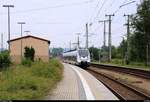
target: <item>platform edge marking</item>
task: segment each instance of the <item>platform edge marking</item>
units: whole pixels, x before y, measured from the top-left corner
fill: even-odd
[[[82,83],[86,96],[87,100],[95,100],[95,97],[94,97],[90,88],[87,82],[79,71],[73,66],[71,66],[74,71],[76,72],[80,79]]]

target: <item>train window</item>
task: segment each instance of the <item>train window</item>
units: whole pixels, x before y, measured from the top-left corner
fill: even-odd
[[[79,56],[85,57],[88,56],[88,50],[79,50]]]

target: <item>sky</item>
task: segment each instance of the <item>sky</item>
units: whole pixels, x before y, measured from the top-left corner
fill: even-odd
[[[86,23],[90,24],[91,22],[92,24],[89,28],[89,48],[90,46],[101,47],[103,44],[103,25],[102,23],[98,23],[99,20],[106,20],[109,18],[104,16],[106,15],[104,14],[112,14],[116,12],[114,17],[112,17],[112,45],[117,46],[119,45],[122,40],[122,35],[123,37],[126,33],[126,26],[123,25],[127,22],[127,18],[123,17],[124,14],[135,14],[136,12],[137,6],[140,2],[140,0],[134,0],[135,2],[125,6],[118,8],[122,5],[130,2],[133,1],[133,0],[1,0],[0,3],[0,33],[3,34],[4,38],[4,48],[7,48],[8,46],[7,42],[8,38],[8,27],[7,8],[2,7],[2,5],[11,4],[15,6],[14,8],[10,8],[11,24],[11,39],[15,38],[20,37],[21,33],[20,26],[17,22],[24,22],[27,24],[23,25],[23,31],[32,31],[29,33],[23,32],[23,36],[30,35],[31,35],[43,38],[51,41],[50,48],[56,47],[69,48],[69,42],[74,43],[78,42],[77,41],[77,33],[80,33],[80,44],[83,48],[85,45]],[[108,22],[107,25],[106,30],[107,34],[106,36],[108,40]],[[106,45],[108,45],[108,41],[107,39]],[[71,47],[74,47],[73,43]],[[0,39],[0,43],[1,45],[1,41]]]

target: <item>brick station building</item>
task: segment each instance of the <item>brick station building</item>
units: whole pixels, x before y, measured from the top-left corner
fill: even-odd
[[[14,39],[13,39],[7,42],[10,44],[10,55],[12,62],[19,63],[21,62],[21,58],[24,57],[24,55],[25,49],[23,49],[27,46],[28,47],[33,47],[35,51],[35,60],[39,60],[40,59],[46,62],[49,61],[50,54],[49,51],[50,41],[45,39],[29,35],[21,37]],[[22,45],[22,50],[21,48]],[[22,57],[20,56],[22,55]],[[22,51],[22,54],[21,53]]]

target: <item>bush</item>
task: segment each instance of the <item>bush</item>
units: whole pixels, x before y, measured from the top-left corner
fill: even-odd
[[[11,64],[10,57],[9,56],[9,52],[8,51],[4,51],[0,53],[0,68],[7,67]]]
[[[121,65],[122,64],[122,60],[118,59],[113,59],[112,62],[114,64],[120,64]]]
[[[24,58],[23,60],[22,58],[22,65],[29,67],[31,67],[32,63],[33,62],[29,59]]]
[[[35,76],[47,78],[52,78],[56,80],[59,80],[61,78],[57,75],[60,74],[61,74],[60,71],[59,67],[60,68],[64,67],[56,60],[51,60],[50,63],[45,63],[41,61],[42,62],[35,62],[32,66],[32,72]]]
[[[34,61],[34,58],[35,52],[34,48],[30,47],[32,48],[26,47],[25,46],[25,50],[24,57],[27,59],[31,59],[29,60]]]

